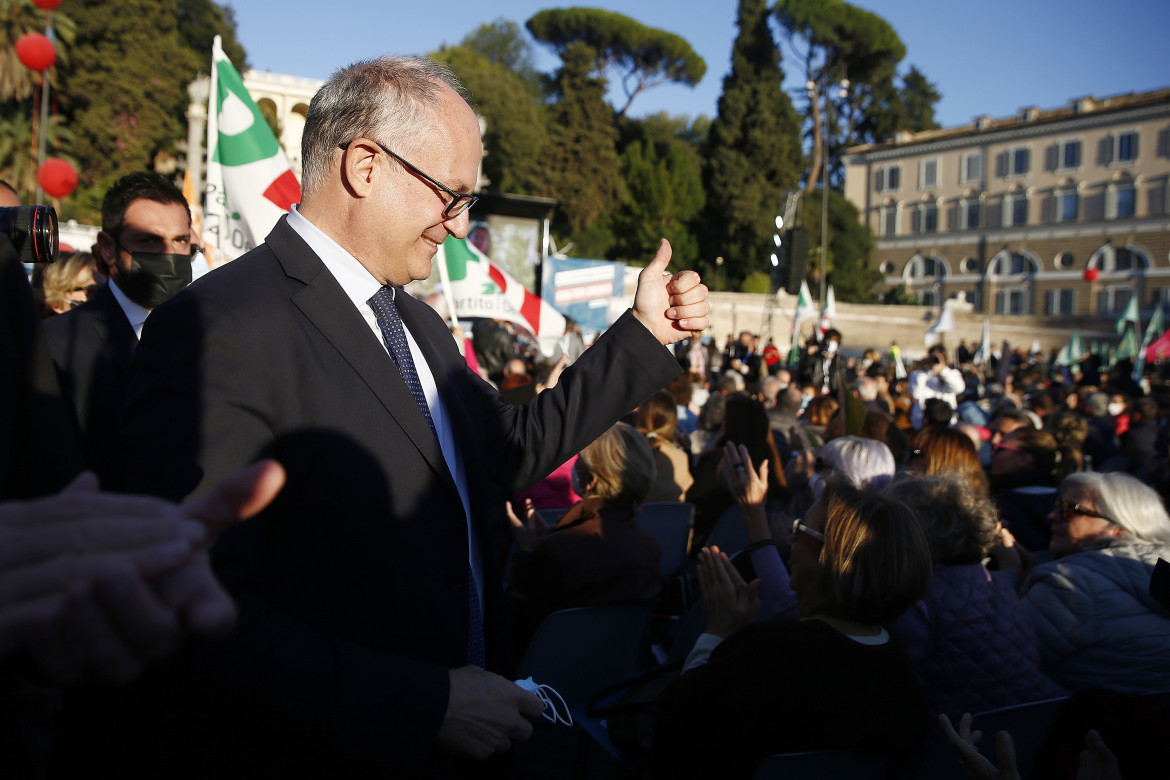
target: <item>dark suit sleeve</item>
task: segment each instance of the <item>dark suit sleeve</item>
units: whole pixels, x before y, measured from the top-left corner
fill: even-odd
[[[539,394],[531,403],[516,408],[505,403],[496,391],[482,381],[476,382],[468,403],[476,408],[475,420],[484,426],[481,434],[494,455],[489,462],[493,480],[517,490],[526,490],[541,480],[680,373],[681,369],[670,350],[660,344],[629,310],[572,365],[565,370],[556,386]]]

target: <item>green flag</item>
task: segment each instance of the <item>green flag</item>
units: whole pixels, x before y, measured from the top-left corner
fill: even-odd
[[[1126,323],[1133,322],[1136,329],[1140,319],[1138,303],[1136,296],[1131,296],[1125,310],[1115,322],[1115,329],[1118,334],[1124,334],[1126,327]]]

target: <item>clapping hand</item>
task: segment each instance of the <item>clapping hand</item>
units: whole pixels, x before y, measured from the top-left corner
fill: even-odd
[[[725,445],[720,467],[725,481],[740,507],[749,539],[753,542],[766,540],[771,538],[764,509],[764,503],[768,488],[768,460],[762,461],[757,472],[746,447],[729,441]]]
[[[505,504],[506,513],[510,523],[512,539],[518,550],[526,552],[532,552],[547,535],[549,530],[547,525],[537,512],[531,499],[525,499],[525,523],[516,514],[510,501]]]
[[[728,557],[716,547],[701,549],[699,560],[699,579],[703,604],[708,622],[707,633],[726,638],[740,628],[754,621],[759,611],[760,601],[757,593],[760,583],[758,579],[749,584],[745,582]]]

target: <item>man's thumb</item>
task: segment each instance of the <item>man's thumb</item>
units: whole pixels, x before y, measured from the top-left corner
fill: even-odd
[[[660,240],[660,244],[654,258],[645,269],[649,273],[661,274],[665,272],[672,256],[672,251],[671,246],[668,240],[664,238]]]

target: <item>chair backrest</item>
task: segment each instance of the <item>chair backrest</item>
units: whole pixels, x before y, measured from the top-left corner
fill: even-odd
[[[972,728],[983,732],[984,738],[979,745],[981,753],[992,761],[996,761],[995,735],[1000,731],[1008,731],[1012,736],[1016,752],[1016,763],[1021,777],[1030,777],[1039,753],[1057,716],[1069,697],[1060,697],[1001,708],[973,715]]]
[[[695,508],[694,504],[683,502],[650,502],[642,504],[634,519],[638,526],[654,535],[659,542],[661,550],[660,565],[660,576],[665,577],[675,576],[687,561],[687,552],[694,520]]]
[[[707,619],[703,605],[699,602],[692,606],[688,612],[679,620],[668,656],[668,661],[685,660],[689,654],[699,636],[707,630]]]
[[[889,757],[868,755],[846,750],[827,750],[822,751],[773,755],[761,762],[753,775],[753,780],[883,780],[886,776],[890,761]]]
[[[568,511],[568,507],[562,508],[538,509],[537,513],[541,519],[550,527],[555,526]]]
[[[716,546],[729,556],[747,547],[750,542],[740,509],[737,504],[733,504],[724,511],[715,524],[705,542],[705,546]]]
[[[585,702],[589,696],[608,685],[645,668],[648,657],[648,642],[651,606],[646,604],[616,604],[581,607],[556,611],[547,616],[538,627],[519,665],[518,677],[523,679],[531,676],[536,683],[550,685],[560,694],[570,708]]]

